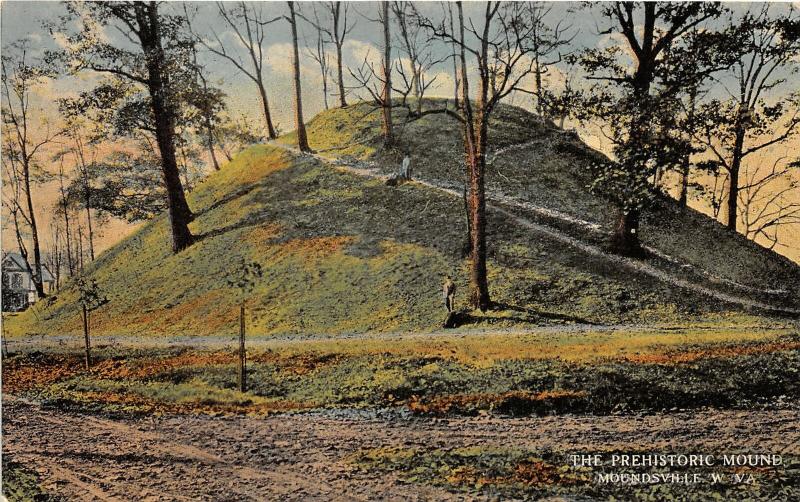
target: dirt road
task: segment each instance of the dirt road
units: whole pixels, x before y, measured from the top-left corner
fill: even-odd
[[[800,434],[797,410],[752,412],[704,411],[663,415],[595,417],[548,417],[523,419],[481,418],[432,419],[404,418],[398,414],[362,412],[324,412],[273,416],[265,418],[242,417],[174,416],[137,419],[106,419],[81,414],[47,410],[7,397],[3,404],[3,452],[39,473],[47,491],[67,496],[71,500],[374,500],[463,500],[466,496],[415,484],[406,484],[393,475],[372,476],[355,470],[346,457],[361,449],[391,446],[447,449],[468,446],[511,446],[534,450],[550,449],[563,452],[596,451],[608,448],[707,452],[743,451],[800,454]]]

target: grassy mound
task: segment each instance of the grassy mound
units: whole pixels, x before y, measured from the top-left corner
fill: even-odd
[[[465,305],[467,261],[463,257],[465,227],[462,200],[414,182],[392,189],[381,182],[337,170],[313,158],[291,154],[279,146],[261,145],[248,149],[189,194],[189,202],[197,216],[191,227],[199,242],[177,255],[171,255],[166,217],[158,217],[99,257],[88,269],[110,301],[91,316],[95,334],[166,335],[216,335],[236,332],[240,293],[227,286],[243,262],[259,262],[265,275],[247,297],[249,334],[274,334],[425,330],[437,329],[445,318],[439,287],[446,273],[458,281],[457,306]],[[527,324],[578,322],[611,323],[636,321],[657,322],[692,316],[722,315],[733,308],[615,267],[604,261],[531,233],[499,212],[489,216],[489,279],[497,310],[464,316],[473,325],[512,327]],[[613,220],[613,207],[585,191],[585,170],[593,155],[573,137],[519,109],[501,106],[492,127],[495,149],[525,143],[523,148],[511,148],[491,162],[489,185],[522,200],[546,203],[559,210],[607,225]],[[395,170],[404,150],[411,151],[416,175],[457,185],[461,178],[458,123],[442,114],[406,123],[403,110],[397,110],[399,149],[385,152],[377,146],[378,114],[367,105],[360,105],[322,113],[308,125],[312,147],[338,159],[373,160],[387,170]],[[738,266],[704,266],[722,278],[755,287],[787,288],[800,274],[796,265],[718,228],[698,214],[668,207],[646,221],[645,238],[676,257],[699,266],[724,261]],[[24,313],[4,319],[7,335],[80,333],[81,327],[75,289],[70,286]],[[713,258],[718,249],[726,254],[725,260]]]
[[[609,202],[590,193],[587,188],[591,181],[590,166],[600,154],[583,144],[574,133],[565,131],[519,108],[502,104],[497,110],[490,125],[490,151],[487,169],[487,190],[502,193],[516,200],[529,202],[601,227],[599,233],[611,233],[618,212]],[[409,152],[413,160],[414,174],[420,178],[461,189],[464,180],[460,124],[452,117],[442,114],[427,115],[415,121],[401,107],[394,113],[399,142],[394,150],[386,151],[380,147],[380,116],[371,105],[361,104],[351,108],[330,110],[314,118],[307,128],[312,148],[335,155],[374,161],[388,173],[397,172],[404,152]],[[791,290],[797,298],[800,269],[797,264],[727,229],[711,218],[694,210],[681,208],[671,199],[663,199],[643,217],[641,236],[642,242],[697,270],[698,279],[704,276],[729,285],[734,282],[744,286],[770,290]],[[569,228],[569,224],[554,218],[544,218],[544,222],[557,226],[585,239],[589,237],[585,227]],[[444,101],[432,99],[426,109],[444,108]],[[295,140],[290,134],[285,141]]]

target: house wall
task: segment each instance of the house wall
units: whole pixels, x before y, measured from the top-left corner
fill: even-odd
[[[21,279],[19,287],[14,289],[3,287],[3,309],[16,311],[21,309],[24,310],[28,305],[36,302],[38,298],[32,276],[27,269],[20,268],[18,264],[12,260],[7,258],[2,264],[3,286],[12,284],[11,276],[18,275]],[[44,289],[47,294],[52,293],[53,287],[52,281],[44,282]]]

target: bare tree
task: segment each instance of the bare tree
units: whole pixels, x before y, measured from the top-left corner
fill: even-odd
[[[233,31],[237,40],[246,49],[248,62],[235,51],[227,47],[215,30],[211,30],[215,43],[210,43],[200,36],[196,35],[197,40],[210,52],[227,60],[251,80],[255,84],[261,101],[269,139],[274,139],[278,136],[272,120],[263,74],[264,59],[263,46],[266,35],[266,27],[275,22],[281,20],[285,16],[279,16],[269,19],[265,17],[262,3],[242,2],[235,3],[235,7],[230,7],[225,2],[216,2],[220,16]]]
[[[190,118],[189,122],[196,122],[196,127],[203,140],[206,149],[211,159],[214,170],[219,171],[220,167],[216,152],[217,147],[215,130],[219,121],[219,117],[225,106],[223,99],[224,93],[218,89],[211,87],[206,76],[206,69],[198,62],[198,55],[197,44],[192,44],[190,48],[192,56],[192,64],[194,71],[194,76],[197,81],[192,87],[197,91],[191,92],[188,100],[195,110],[195,116]],[[195,33],[192,27],[192,19],[196,13],[196,9],[191,12],[185,3],[183,6],[187,29],[192,33],[195,39],[199,38]]]
[[[428,79],[427,73],[435,65],[441,63],[443,59],[434,59],[431,44],[432,40],[423,36],[422,27],[415,20],[415,13],[413,5],[409,2],[395,0],[392,4],[392,12],[397,23],[398,31],[398,43],[401,53],[405,54],[409,61],[409,68],[405,68],[399,60],[396,65],[397,73],[403,81],[405,90],[400,92],[404,103],[409,93],[413,93],[415,100],[415,115],[419,116],[422,112],[424,95],[427,90],[434,82],[436,77]]]
[[[58,220],[54,220],[50,222],[51,238],[51,246],[49,252],[46,253],[45,261],[48,268],[53,274],[55,282],[54,287],[57,291],[60,287],[63,266],[63,252],[61,240],[62,230]]]
[[[550,13],[552,9],[552,3],[538,2],[528,2],[526,6],[531,26],[531,42],[533,49],[531,55],[534,61],[534,70],[536,110],[540,116],[553,116],[543,84],[543,76],[547,75],[550,68],[561,62],[564,55],[562,51],[574,40],[575,33],[569,37],[568,33],[571,29],[570,25],[563,25],[560,19],[553,27],[545,19]]]
[[[374,103],[382,110],[382,132],[384,147],[390,147],[394,141],[392,114],[392,79],[391,42],[390,15],[389,2],[381,2],[378,11],[378,18],[364,17],[370,21],[379,24],[382,29],[383,40],[382,57],[380,69],[376,69],[368,53],[358,68],[347,68],[350,74],[356,82],[355,88],[366,90],[371,96]]]
[[[86,214],[87,230],[89,250],[89,255],[92,262],[95,258],[94,243],[94,232],[91,213],[92,207],[89,167],[91,161],[87,161],[87,148],[79,123],[72,122],[67,133],[72,142],[70,149],[75,159],[75,163],[82,187],[82,201]],[[94,156],[94,149],[92,148],[91,155]]]
[[[383,91],[381,100],[383,120],[382,127],[385,147],[393,144],[394,139],[391,106],[392,102],[391,92],[392,90],[391,77],[392,69],[391,54],[390,17],[389,2],[382,2],[379,12],[379,20],[383,28],[383,60],[382,64],[383,84]]]
[[[800,192],[800,159],[790,163],[781,157],[774,161],[771,168],[767,170],[746,166],[743,170],[744,183],[739,187],[741,228],[742,233],[752,240],[761,239],[767,243],[770,249],[782,244],[780,232],[784,227],[800,224],[800,200],[791,196]],[[758,168],[763,164],[757,163]]]
[[[522,81],[534,71],[531,56],[533,48],[530,42],[533,29],[527,11],[522,4],[513,2],[486,2],[480,19],[465,19],[461,2],[456,2],[457,19],[456,32],[450,29],[446,18],[437,24],[417,13],[418,23],[429,31],[432,37],[458,45],[461,80],[461,119],[464,126],[464,142],[470,182],[469,199],[471,242],[470,303],[484,312],[491,304],[486,269],[486,216],[485,183],[486,157],[489,144],[489,120],[500,101],[514,91],[522,90]],[[467,63],[467,54],[474,58],[478,69],[476,98],[474,104],[470,99],[469,71]],[[471,39],[465,38],[468,32]]]
[[[699,131],[701,123],[698,119],[698,108],[709,91],[706,84],[714,75],[730,66],[733,61],[726,53],[724,38],[716,31],[695,27],[684,34],[677,40],[664,50],[661,60],[661,93],[673,102],[673,113],[662,119],[661,133],[669,137],[671,145],[675,152],[675,163],[672,167],[679,175],[679,185],[678,202],[683,207],[687,206],[692,171],[703,170],[711,166],[706,162],[691,162],[697,154],[704,153],[706,149],[695,137]],[[660,179],[670,165],[659,165],[656,172],[655,186],[658,187]]]
[[[693,139],[691,134],[684,134],[684,141],[688,143],[688,148],[686,148],[681,161],[680,172],[680,179],[679,204],[683,207],[687,207],[688,203],[688,193],[691,168],[691,162],[692,152],[691,143]],[[698,86],[691,86],[688,91],[687,96],[687,101],[685,105],[685,119],[686,129],[692,130],[694,128],[699,90]]]
[[[580,97],[580,92],[578,87],[574,85],[575,74],[573,69],[569,68],[566,72],[566,77],[563,84],[563,89],[559,90],[552,88],[543,87],[538,93],[543,96],[542,101],[547,104],[547,113],[550,118],[558,121],[558,127],[563,129],[567,119],[575,115],[576,107]]]
[[[732,91],[722,82],[730,97],[726,100],[712,100],[703,107],[704,129],[696,138],[705,145],[728,175],[726,202],[726,226],[735,232],[740,215],[739,208],[742,170],[745,159],[772,146],[784,143],[800,131],[800,93],[795,88],[779,97],[778,88],[787,82],[787,76],[797,69],[800,53],[800,19],[794,9],[790,8],[787,14],[775,17],[770,14],[771,5],[766,4],[756,13],[749,12],[738,19],[731,19],[725,34],[728,38],[727,46],[737,57],[729,71],[736,85]],[[766,101],[765,96],[768,91],[773,99]]]
[[[297,21],[295,11],[295,2],[287,2],[290,14],[287,18],[291,26],[293,49],[293,62],[294,84],[295,98],[294,102],[295,106],[295,118],[297,134],[298,148],[303,152],[310,152],[311,150],[309,146],[303,117],[300,67],[297,28]]]
[[[347,36],[355,27],[355,22],[350,23],[348,19],[349,2],[333,1],[323,3],[330,15],[330,24],[326,26],[320,23],[315,24],[315,27],[326,34],[328,38],[328,42],[333,43],[336,53],[336,81],[338,88],[339,103],[341,107],[347,107],[346,96],[346,92],[343,75],[343,63],[342,48]]]
[[[64,233],[67,271],[70,276],[75,272],[75,268],[73,259],[70,228],[70,218],[69,203],[65,183],[64,162],[64,158],[67,154],[67,151],[62,151],[58,153],[56,158],[59,163],[58,177],[59,181],[59,198],[57,203],[56,212],[61,212],[64,220]]]
[[[459,47],[454,41],[450,41],[449,44],[451,48],[451,55],[453,66],[454,90],[454,105],[456,109],[460,108],[460,99],[459,95],[460,89],[459,58]],[[452,7],[453,3],[449,1],[441,3],[446,26],[448,24],[450,33],[455,33],[455,18]]]
[[[5,152],[10,150],[13,145],[13,140],[9,140],[9,135],[5,135],[4,142],[4,151],[7,161],[3,163],[3,172],[5,176],[3,182],[3,187],[4,191],[2,199],[3,206],[9,213],[14,224],[15,236],[19,252],[22,257],[28,273],[34,278],[33,269],[30,264],[29,255],[23,234],[24,230],[20,220],[22,219],[26,226],[30,227],[29,221],[21,203],[24,196],[24,192],[21,169],[16,160],[16,155],[9,155]]]
[[[329,43],[327,39],[326,33],[322,27],[323,23],[320,20],[319,13],[316,4],[312,4],[313,19],[303,15],[301,11],[297,10],[297,16],[305,20],[314,28],[316,37],[313,48],[306,42],[307,50],[307,54],[316,62],[320,69],[320,73],[322,81],[322,91],[325,111],[329,109],[328,94],[328,86],[330,67],[330,55],[327,51],[327,46]]]
[[[201,98],[196,104],[201,118],[203,131],[205,138],[206,148],[212,161],[212,166],[216,171],[220,171],[220,165],[216,155],[215,134],[215,119],[217,111],[213,100],[206,98],[212,94],[203,68],[198,64],[196,47],[193,45],[191,49],[196,76],[202,89]]]
[[[42,281],[42,254],[32,192],[32,172],[41,149],[52,142],[60,133],[51,131],[48,124],[37,134],[33,134],[38,128],[31,117],[30,92],[47,74],[42,68],[30,65],[27,61],[27,47],[25,43],[18,43],[4,50],[5,54],[2,59],[2,89],[3,105],[2,110],[3,132],[7,139],[4,150],[6,160],[10,165],[15,177],[20,183],[15,186],[22,189],[21,194],[24,198],[25,210],[17,197],[13,214],[16,225],[18,215],[23,218],[30,230],[33,249],[32,279],[39,299],[46,296]]]

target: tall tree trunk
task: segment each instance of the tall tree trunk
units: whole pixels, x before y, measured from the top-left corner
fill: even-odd
[[[684,155],[681,161],[681,182],[679,198],[679,205],[685,208],[688,204],[688,188],[690,169],[690,155],[687,151]]]
[[[206,147],[211,158],[213,167],[217,172],[221,169],[215,151],[214,128],[211,117],[211,112],[213,108],[209,106],[204,106],[205,110],[202,110],[203,118],[203,125],[205,136]],[[207,97],[209,91],[207,81],[200,68],[197,62],[197,51],[193,47],[192,51],[194,64],[197,69],[196,71],[196,75],[202,86],[204,92]]]
[[[328,96],[328,80],[326,75],[323,75],[323,91],[324,105],[324,109],[327,110],[329,109]]]
[[[485,156],[487,144],[488,126],[484,110],[484,103],[480,101],[485,95],[480,91],[479,96],[477,119],[478,124],[475,131],[478,135],[474,143],[475,147],[472,154],[470,178],[471,236],[471,304],[482,311],[486,311],[490,305],[490,299],[488,285],[486,259],[486,212],[485,189]]]
[[[475,112],[470,102],[465,52],[462,44],[460,55],[462,80],[462,100],[464,112],[465,141],[468,154],[470,182],[469,204],[470,208],[471,242],[470,304],[484,312],[490,307],[486,263],[486,232],[485,175],[485,157],[488,135],[488,118],[485,113],[487,102],[489,82],[486,73],[482,72]],[[464,41],[464,24],[462,2],[457,2],[459,21],[460,40]],[[483,63],[487,63],[488,53],[487,43],[485,39],[482,45],[481,58]]]
[[[342,44],[337,41],[336,45],[337,61],[337,82],[339,91],[340,103],[340,107],[344,108],[348,106],[346,99],[345,89],[343,81],[343,74],[342,51]]]
[[[88,177],[84,168],[84,194],[85,200],[84,202],[86,211],[87,221],[88,241],[89,245],[90,257],[91,261],[94,261],[95,257],[93,241],[93,229],[92,224],[91,209],[90,192],[88,186]]]
[[[93,231],[91,217],[91,213],[90,209],[87,209],[87,226],[88,238],[90,257],[90,261],[95,261],[95,256],[93,242]]]
[[[738,220],[737,215],[738,211],[739,171],[739,166],[732,167],[729,173],[729,179],[727,207],[727,216],[726,227],[732,231],[737,231],[737,224]]]
[[[54,282],[55,290],[59,290],[60,284],[61,258],[60,245],[60,234],[57,226],[54,221],[51,225],[53,231],[52,238],[50,269],[54,277]]]
[[[465,155],[464,170],[464,182],[462,195],[463,199],[464,212],[466,223],[466,233],[464,245],[462,249],[462,253],[465,258],[471,257],[472,251],[472,233],[471,212],[470,197],[469,199],[470,175],[471,170],[469,167],[470,163]]]
[[[544,111],[542,93],[542,79],[540,63],[539,60],[538,45],[534,56],[534,71],[536,90],[536,105],[537,113],[540,117],[544,117]]]
[[[160,26],[156,3],[148,3],[137,9],[142,19],[139,25],[143,27],[140,34],[142,46],[147,57],[148,82],[151,105],[155,119],[156,136],[162,162],[162,173],[167,193],[173,252],[177,253],[191,245],[195,241],[187,225],[194,218],[186,201],[177,163],[174,140],[175,136],[175,114],[170,99],[169,75],[164,72],[163,65],[165,58],[161,40]]]
[[[267,125],[268,139],[272,140],[277,138],[277,134],[273,124],[267,94],[262,80],[259,73],[257,80],[257,85],[260,98],[262,105],[266,123]]]
[[[454,41],[452,44],[452,49],[454,83],[454,105],[456,109],[460,109],[459,90],[459,84],[460,82],[458,66],[459,62],[457,50],[456,51],[457,45]],[[451,6],[452,4],[448,3],[448,8],[450,29],[451,33],[455,34],[454,23],[454,17]]]
[[[681,160],[681,188],[679,198],[679,205],[686,208],[688,204],[688,190],[689,178],[691,167],[691,147],[692,135],[687,133],[685,137],[687,142],[687,150],[684,154]],[[687,113],[687,123],[689,127],[693,127],[696,107],[696,99],[698,90],[696,86],[692,86],[689,91],[689,101]]]
[[[71,245],[70,222],[66,193],[63,182],[63,165],[59,170],[60,189],[62,198],[61,199],[65,225],[65,233],[67,256],[67,265],[70,277],[74,272],[74,265]]]
[[[469,193],[472,165],[471,147],[473,140],[472,136],[471,107],[468,97],[469,92],[468,81],[464,79],[466,75],[466,61],[463,48],[456,50],[459,45],[453,42],[453,55],[455,90],[455,103],[456,109],[463,108],[462,115],[466,118],[463,127],[463,174],[464,178],[463,193],[463,199],[466,223],[466,235],[464,256],[471,259],[473,243],[472,236],[471,207]],[[464,36],[462,11],[460,2],[456,2],[459,14],[460,39],[462,42]],[[455,35],[454,16],[451,5],[448,4],[451,32]],[[462,99],[459,99],[459,92],[463,93]]]
[[[87,217],[88,239],[91,261],[94,261],[93,231],[91,213],[91,199],[88,172],[88,167],[85,160],[84,151],[84,147],[80,136],[76,135],[74,138],[75,142],[75,150],[77,154],[77,159],[79,163],[79,168],[83,183],[83,188],[84,204]]]
[[[79,271],[82,272],[84,268],[84,261],[83,238],[83,232],[80,223],[78,223],[77,230],[77,241],[76,245],[77,247],[76,251],[78,259],[78,263]]]
[[[205,111],[204,112],[204,125],[206,136],[206,146],[212,161],[212,165],[217,172],[221,169],[215,151],[214,128],[210,115],[210,109]],[[205,92],[208,93],[208,86],[205,77],[201,75],[202,84]]]
[[[18,213],[20,210],[18,205],[12,212],[17,243],[19,252],[23,259],[27,271],[32,277],[34,274],[33,270],[30,265],[29,256],[22,235],[20,226]],[[25,300],[27,306],[28,299],[26,295]]]
[[[487,275],[486,258],[486,214],[485,191],[485,135],[479,131],[480,136],[477,141],[478,149],[474,154],[471,162],[470,191],[471,221],[471,242],[472,246],[471,257],[471,304],[482,311],[486,311],[490,304]],[[484,129],[486,124],[481,124],[479,128]]]
[[[27,154],[23,151],[23,179],[25,187],[25,193],[33,244],[34,264],[32,278],[38,299],[47,297],[43,289],[41,255],[38,230],[34,210],[31,193],[29,161],[25,157]]]
[[[422,92],[421,73],[419,69],[415,66],[413,76],[413,87],[416,100],[416,112],[418,116],[421,115],[423,105],[422,98]]]
[[[390,31],[389,8],[389,2],[382,2],[382,9],[384,54],[383,67],[384,86],[382,96],[383,126],[384,146],[391,146],[394,140],[393,135],[391,89],[391,46]]]
[[[633,81],[633,92],[637,105],[637,114],[632,121],[628,139],[628,150],[635,150],[630,146],[632,142],[637,141],[648,133],[648,122],[646,118],[650,86],[653,78],[653,72],[651,64],[645,60],[640,60]],[[634,209],[627,209],[623,207],[620,211],[620,215],[612,236],[611,245],[615,252],[627,256],[642,256],[642,250],[639,238],[639,211]],[[647,168],[645,161],[637,161],[636,165],[626,165],[627,169],[638,170],[643,170]],[[649,4],[644,7],[648,12],[652,10],[653,6]],[[657,181],[654,173],[654,183]]]
[[[459,90],[460,82],[460,78],[456,76],[454,79],[454,107],[457,109],[461,108],[460,107]],[[456,71],[456,75],[458,74]]]
[[[626,256],[641,256],[643,252],[638,236],[639,230],[639,213],[636,209],[629,211],[621,211],[614,232],[612,239],[612,248],[617,253]]]
[[[333,11],[333,27],[334,43],[336,47],[337,65],[337,82],[339,90],[340,106],[343,108],[347,106],[345,90],[343,80],[343,72],[342,47],[343,43],[339,34],[339,24],[341,8],[341,2],[336,2]]]
[[[740,172],[745,133],[744,127],[740,124],[737,124],[735,141],[733,151],[733,156],[729,171],[729,179],[727,209],[727,228],[733,231],[737,231],[738,211],[739,176]]]
[[[207,149],[209,153],[212,160],[212,164],[215,170],[218,171],[220,170],[220,166],[216,155],[214,141],[213,127],[211,123],[210,118],[207,117],[205,121],[206,135],[206,141]]]
[[[292,34],[293,48],[293,63],[294,79],[295,101],[295,117],[297,132],[298,149],[303,152],[311,152],[308,142],[307,135],[303,118],[299,55],[297,31],[294,2],[288,2],[290,13],[290,21]]]

